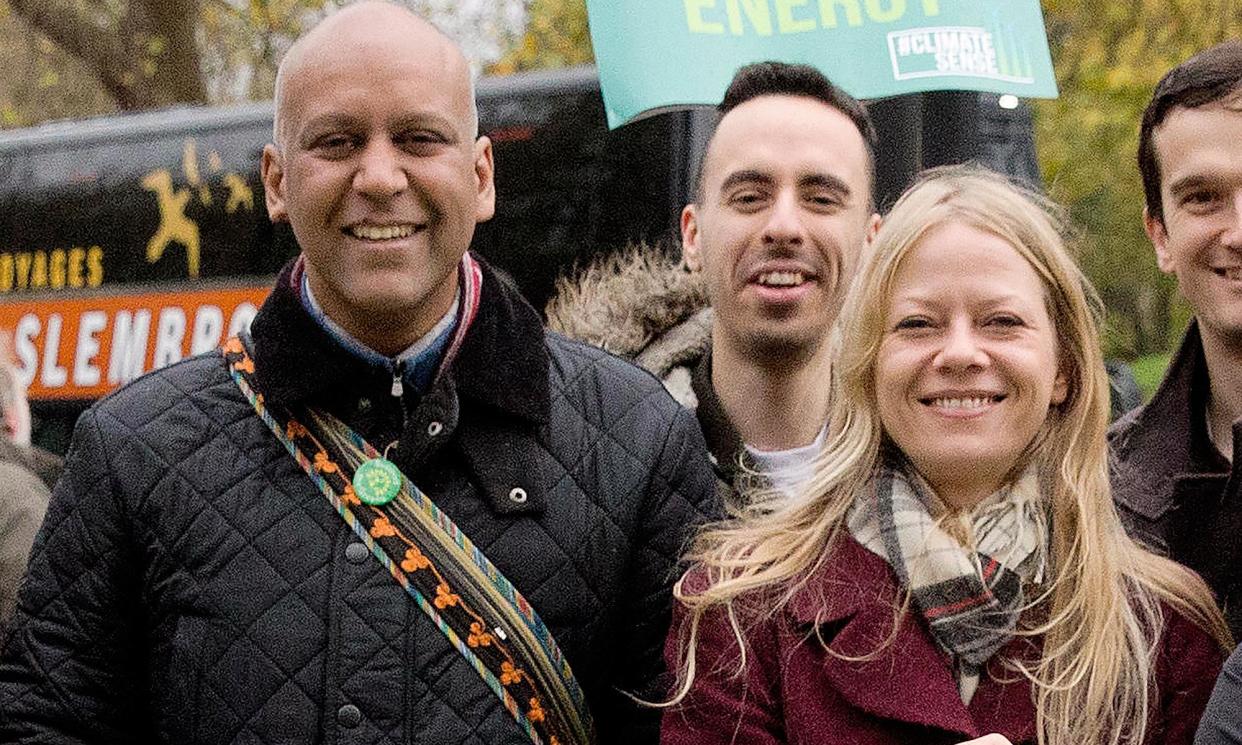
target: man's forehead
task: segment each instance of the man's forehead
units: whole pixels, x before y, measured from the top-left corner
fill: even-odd
[[[1152,130],[1153,143],[1158,145],[1170,129],[1179,131],[1209,125],[1205,123],[1214,118],[1225,121],[1232,121],[1236,117],[1242,117],[1242,87],[1223,98],[1194,106],[1177,105],[1170,107],[1161,120]]]
[[[798,178],[812,177],[826,172],[866,179],[866,143],[852,120],[834,107],[810,97],[781,95],[759,97],[743,103],[722,117],[708,146],[704,163],[704,180],[718,185],[740,170],[774,175],[776,171],[791,172]],[[860,181],[859,190],[865,190]]]
[[[456,49],[455,43],[434,25],[406,8],[389,2],[367,1],[348,6],[328,16],[300,38],[286,55],[286,60],[309,56],[312,50],[320,52],[351,44],[365,44],[369,40],[377,40],[387,37],[406,39],[414,44],[428,48],[437,47]]]
[[[452,74],[464,71],[468,81],[469,65],[457,44],[436,27],[403,7],[383,2],[361,2],[347,7],[329,16],[295,42],[282,59],[277,73],[277,88],[306,74],[307,70],[318,71],[376,49],[390,49],[394,57],[421,60],[441,71],[447,80]]]
[[[281,74],[290,85],[304,84],[342,67],[359,63],[382,64],[386,62],[388,66],[419,66],[429,74],[435,74],[448,86],[464,73],[468,82],[468,64],[454,44],[432,29],[415,25],[404,28],[391,26],[370,28],[365,26],[336,27],[299,41],[297,51],[290,54],[282,64]]]
[[[1194,108],[1178,107],[1172,110],[1153,132],[1153,145],[1163,170],[1162,179],[1166,184],[1173,175],[1171,171],[1180,165],[1189,167],[1214,164],[1224,166],[1223,158],[1230,162],[1242,161],[1242,141],[1232,136],[1242,128],[1242,109],[1234,99],[1215,102]]]
[[[464,128],[471,127],[473,94],[468,64],[455,45],[436,31],[407,34],[399,27],[372,30],[352,28],[303,40],[308,42],[282,72],[277,101],[285,132],[292,134],[314,116],[333,115],[333,108],[354,113],[374,95],[374,85],[385,85],[392,101],[411,105],[406,117],[437,117],[455,119]]]

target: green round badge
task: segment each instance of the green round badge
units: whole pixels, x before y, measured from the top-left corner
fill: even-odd
[[[357,469],[353,478],[354,491],[361,501],[369,505],[380,506],[392,501],[400,490],[403,475],[393,463],[381,457],[363,462]]]

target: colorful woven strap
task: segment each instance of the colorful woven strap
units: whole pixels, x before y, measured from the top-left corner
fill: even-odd
[[[594,731],[583,693],[559,647],[533,607],[483,553],[431,499],[405,477],[396,499],[383,506],[364,505],[355,493],[350,478],[361,463],[381,455],[359,435],[331,415],[309,409],[305,426],[289,413],[268,408],[253,383],[254,364],[241,340],[234,336],[222,350],[235,382],[259,415],[353,531],[493,691],[535,745],[590,745]]]

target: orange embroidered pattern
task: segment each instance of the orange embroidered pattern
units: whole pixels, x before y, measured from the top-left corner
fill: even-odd
[[[530,699],[530,708],[528,712],[528,718],[533,722],[543,722],[545,718],[545,713],[539,700],[536,696]]]
[[[381,516],[375,520],[369,532],[373,538],[377,538],[395,536],[397,532],[386,516]]]
[[[445,582],[441,582],[435,587],[436,596],[433,602],[437,609],[443,610],[448,607],[457,605],[460,601],[460,596],[452,592],[449,586]]]
[[[484,629],[482,624],[476,621],[471,623],[470,627],[471,631],[467,639],[467,643],[471,648],[490,646],[494,640],[494,637]]]
[[[330,459],[326,452],[320,451],[314,455],[314,466],[315,470],[324,473],[335,473],[339,470],[337,465]]]
[[[521,669],[515,667],[512,662],[506,661],[501,664],[502,675],[501,676],[501,683],[506,686],[520,682],[523,678],[525,674]]]
[[[405,556],[401,564],[401,568],[407,572],[412,572],[423,569],[429,568],[431,564],[428,558],[416,547],[411,546],[406,549]]]
[[[342,491],[342,499],[347,505],[354,506],[361,506],[361,501],[357,496],[353,488],[352,484],[346,484]]]

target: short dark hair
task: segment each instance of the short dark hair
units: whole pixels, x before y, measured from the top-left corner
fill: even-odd
[[[716,110],[723,116],[741,104],[758,97],[769,95],[803,96],[818,100],[846,115],[857,127],[872,154],[876,145],[876,132],[868,114],[860,102],[834,84],[819,70],[811,65],[769,61],[748,64],[737,71]]]
[[[842,113],[856,126],[866,145],[869,180],[874,181],[874,163],[877,140],[876,131],[866,110],[859,101],[834,84],[819,70],[811,65],[773,61],[763,61],[741,67],[735,74],[717,108],[719,116],[723,117],[739,105],[761,96],[800,96],[814,99]],[[704,156],[699,166],[696,192],[701,200]]]
[[[1242,40],[1231,40],[1202,51],[1169,71],[1159,82],[1142,118],[1138,151],[1138,166],[1142,176],[1148,213],[1163,225],[1164,219],[1161,196],[1161,177],[1160,166],[1154,143],[1154,132],[1175,108],[1196,108],[1227,99],[1242,91]]]

